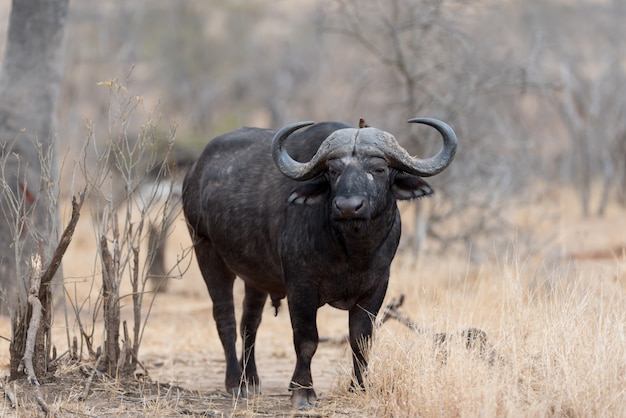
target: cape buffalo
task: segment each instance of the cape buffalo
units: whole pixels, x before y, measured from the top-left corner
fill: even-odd
[[[377,314],[386,292],[391,264],[399,242],[401,227],[396,201],[431,195],[433,189],[421,178],[438,174],[450,164],[456,151],[457,137],[449,125],[434,119],[416,118],[408,121],[432,126],[443,136],[443,146],[435,156],[423,159],[409,155],[390,133],[361,124],[359,128],[336,122],[298,122],[276,131],[254,128],[243,128],[220,136],[212,140],[186,175],[183,186],[183,206],[199,266],[213,303],[213,314],[226,357],[226,389],[234,394],[246,395],[248,390],[261,391],[255,361],[255,339],[268,295],[277,311],[282,298],[287,298],[297,359],[290,386],[292,406],[302,409],[317,402],[309,366],[318,345],[316,318],[318,308],[325,304],[349,311],[349,335],[353,356],[355,385],[363,386],[362,371],[366,366],[366,351],[372,332],[372,320]],[[233,301],[233,285],[236,275],[245,282],[245,294],[240,329],[243,356],[238,361],[236,351],[236,324]]]

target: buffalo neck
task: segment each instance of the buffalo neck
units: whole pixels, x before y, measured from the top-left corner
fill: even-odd
[[[397,207],[395,202],[384,211],[377,216],[367,220],[345,221],[334,221],[330,223],[331,234],[338,245],[342,250],[350,264],[354,266],[361,265],[366,268],[381,250],[386,253],[391,252],[392,258],[395,253],[400,237],[400,219]]]

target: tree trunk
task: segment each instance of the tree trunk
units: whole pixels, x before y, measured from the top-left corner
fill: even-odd
[[[618,201],[622,206],[626,207],[626,132],[621,133],[619,140],[619,147],[617,153],[619,155],[621,155],[621,161],[618,157],[618,159],[621,163],[621,178],[617,181],[619,181],[618,197]]]
[[[148,276],[151,279],[154,292],[165,292],[167,287],[168,282],[166,279],[168,274],[165,266],[166,248],[167,239],[170,224],[167,221],[162,228],[150,221],[148,232],[148,256],[147,263],[149,267]]]
[[[0,301],[2,314],[26,300],[26,286],[24,282],[27,260],[38,251],[39,241],[44,242],[44,264],[48,261],[57,240],[58,214],[56,201],[58,194],[58,175],[54,151],[54,142],[56,110],[62,76],[65,40],[65,30],[68,8],[68,0],[13,0],[10,17],[5,55],[0,70],[0,249]]]

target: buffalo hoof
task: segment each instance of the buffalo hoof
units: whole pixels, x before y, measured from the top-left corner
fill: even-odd
[[[244,385],[246,386],[233,387],[227,388],[227,392],[231,394],[234,398],[247,398],[251,395],[252,396],[261,394],[261,385],[254,385],[250,386]]]
[[[248,396],[247,390],[246,388],[238,387],[230,387],[226,389],[229,394],[230,394],[235,398],[247,398]]]
[[[310,388],[305,389],[293,389],[291,396],[291,403],[293,409],[302,410],[310,408],[314,408],[316,404],[317,398],[314,390]]]

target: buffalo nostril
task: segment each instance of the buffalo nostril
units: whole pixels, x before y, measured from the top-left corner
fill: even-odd
[[[351,218],[362,217],[366,215],[367,204],[364,198],[355,196],[345,197],[339,196],[334,199],[335,210],[340,217]]]
[[[357,213],[364,207],[364,201],[361,199],[355,199],[355,200],[351,202],[354,209],[354,212]]]

